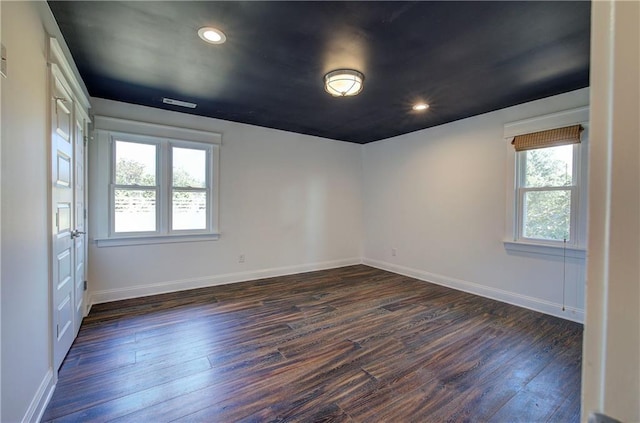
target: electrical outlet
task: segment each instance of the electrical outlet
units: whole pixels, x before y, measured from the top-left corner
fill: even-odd
[[[395,256],[393,257],[397,256],[397,248],[392,248],[391,251],[392,256]]]
[[[245,256],[244,254],[240,254],[238,260],[239,263],[244,263],[245,261]]]

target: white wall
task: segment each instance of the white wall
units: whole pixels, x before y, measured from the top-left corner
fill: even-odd
[[[559,256],[507,252],[504,247],[507,173],[507,147],[503,135],[504,124],[515,121],[588,105],[588,88],[505,109],[436,127],[365,145],[363,154],[364,190],[364,263],[374,266],[579,321],[583,319],[584,277],[584,259],[568,258],[566,266],[566,311],[562,311],[563,258]],[[428,113],[438,113],[436,107]]]
[[[136,246],[98,247],[92,242],[89,253],[89,284],[93,302],[98,302],[261,277],[357,263],[361,259],[362,219],[361,196],[361,146],[304,135],[92,98],[93,114],[145,121],[222,133],[223,144],[220,148],[220,240],[214,241]],[[97,161],[107,161],[108,157],[96,157],[96,149],[90,145],[89,182],[89,207],[90,233],[95,234],[96,227],[93,214]],[[245,254],[246,263],[238,263],[239,254]]]
[[[640,152],[638,135],[640,131],[639,119],[640,113],[640,3],[595,1],[592,5],[591,62],[591,113],[592,147],[590,151],[590,199],[589,252],[587,286],[587,312],[585,328],[583,363],[582,417],[584,422],[591,412],[600,412],[625,422],[640,422]]]
[[[28,2],[2,2],[2,41],[8,50],[8,78],[2,81],[1,222],[2,230],[1,237],[2,361],[2,422],[12,422],[36,418],[41,399],[52,379],[49,348],[50,318],[48,275],[48,217],[49,203],[47,197],[48,164],[47,95],[47,69],[45,57],[45,35],[36,4]]]

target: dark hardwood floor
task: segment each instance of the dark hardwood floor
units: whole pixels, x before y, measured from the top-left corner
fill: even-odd
[[[579,422],[582,325],[361,265],[104,304],[94,306],[61,368],[57,387],[43,421],[198,422],[446,422],[450,421],[497,422]]]

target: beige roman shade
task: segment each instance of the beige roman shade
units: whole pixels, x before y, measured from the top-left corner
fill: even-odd
[[[583,129],[581,125],[570,126],[515,136],[512,143],[516,151],[521,151],[556,146],[571,144],[580,143],[580,134]]]

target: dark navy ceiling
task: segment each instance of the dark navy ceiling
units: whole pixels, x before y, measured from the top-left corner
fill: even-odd
[[[338,2],[210,1],[131,1],[113,2],[51,1],[50,6],[91,96],[189,113],[358,143],[367,143],[588,86],[589,80],[590,3],[581,1],[412,2],[346,1]],[[337,68],[354,68],[365,74],[364,90],[357,97],[333,98],[323,90],[323,74]],[[227,42],[221,45],[208,45],[197,37],[198,28],[212,25],[226,33]],[[194,110],[162,104],[163,96],[199,104]],[[427,112],[414,112],[411,107],[420,100],[431,104]]]

